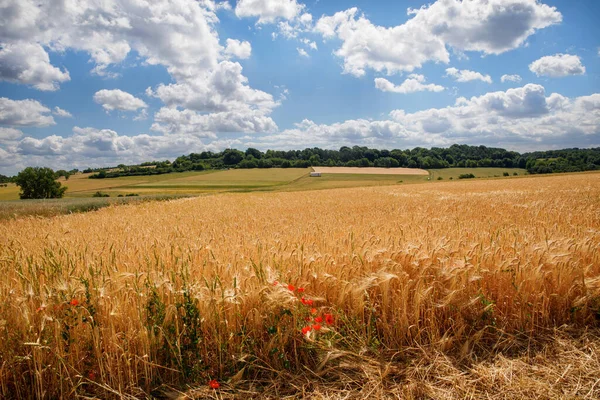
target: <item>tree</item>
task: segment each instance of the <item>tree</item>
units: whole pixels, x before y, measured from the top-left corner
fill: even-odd
[[[229,165],[235,165],[239,163],[244,157],[245,154],[238,150],[234,149],[226,149],[223,153],[223,160],[224,164]]]
[[[67,188],[65,187],[61,187],[61,183],[55,180],[56,176],[53,170],[49,168],[37,167],[27,167],[16,176],[15,183],[21,188],[20,197],[22,199],[35,199],[58,198],[62,198]]]

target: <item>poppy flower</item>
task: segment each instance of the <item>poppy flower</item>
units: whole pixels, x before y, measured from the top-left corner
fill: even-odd
[[[317,309],[316,308],[312,308],[311,310],[311,314],[317,314]]]
[[[302,328],[302,332],[304,335],[308,334],[311,330],[312,328],[310,326],[306,326]]]
[[[79,301],[78,300],[74,298],[74,299],[71,300],[69,304],[72,306],[77,306],[79,305]]]
[[[300,287],[296,290],[300,293],[303,293],[305,290],[305,288]]]
[[[312,324],[312,329],[316,331],[319,331],[321,329],[321,325],[319,324],[314,324],[313,326]]]
[[[294,287],[291,283],[290,285],[289,283],[288,288],[290,291],[294,291],[295,289],[295,285]]]
[[[317,323],[322,323],[323,319],[320,315],[319,317],[317,317],[313,320]]]
[[[332,314],[325,314],[325,322],[329,325],[333,325],[334,323],[334,318]]]
[[[218,389],[220,386],[219,382],[215,379],[214,379],[210,381],[209,382],[208,384],[210,388],[214,389]]]

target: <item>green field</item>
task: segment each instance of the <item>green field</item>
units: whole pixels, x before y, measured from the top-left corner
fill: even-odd
[[[513,177],[515,172],[520,176],[527,175],[527,170],[516,168],[447,168],[445,169],[434,169],[428,170],[433,180],[438,180],[439,176],[444,180],[448,180],[452,178],[454,180],[459,179],[460,174],[473,174],[477,178],[486,178],[503,177],[503,173],[508,172],[510,177]]]
[[[228,170],[174,173],[161,175],[126,177],[103,179],[89,179],[89,174],[75,174],[67,181],[59,179],[68,189],[64,199],[53,200],[19,201],[19,188],[13,184],[0,188],[0,220],[20,215],[33,215],[48,216],[80,211],[94,210],[114,203],[160,199],[175,196],[185,196],[224,192],[275,191],[296,191],[375,186],[436,182],[440,176],[444,180],[458,180],[458,175],[471,173],[480,178],[503,177],[504,172],[509,173],[511,179],[516,172],[520,177],[527,173],[522,169],[498,168],[456,168],[429,170],[430,175],[406,175],[324,174],[320,177],[309,177],[311,168],[302,169],[288,168],[290,169],[273,168],[271,169],[234,169]],[[110,198],[92,198],[93,194],[98,191],[109,194]],[[136,198],[117,197],[132,193],[139,194]]]

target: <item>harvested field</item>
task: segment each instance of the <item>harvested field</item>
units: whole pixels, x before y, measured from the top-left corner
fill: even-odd
[[[366,167],[313,167],[313,171],[325,174],[360,174],[383,175],[429,175],[428,171],[422,169],[412,168],[388,168]]]
[[[600,294],[600,173],[295,192],[221,194],[166,202],[108,207],[95,212],[44,219],[24,218],[0,222],[0,398],[237,398],[376,398],[437,399],[480,398],[509,399],[600,398],[599,362]],[[211,380],[219,381],[219,389],[208,388]]]

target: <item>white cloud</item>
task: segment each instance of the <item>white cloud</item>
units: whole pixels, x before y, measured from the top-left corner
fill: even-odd
[[[258,110],[264,114],[270,113],[272,109],[278,105],[274,100],[272,95],[259,90],[253,89],[247,85],[248,80],[242,73],[242,67],[238,62],[222,61],[214,70],[193,80],[189,80],[184,83],[179,83],[166,85],[160,84],[154,91],[150,88],[146,91],[147,95],[157,97],[169,107],[181,107],[202,112],[237,111],[246,115],[248,110]]]
[[[107,112],[115,110],[124,111],[135,111],[141,108],[146,108],[147,104],[142,100],[130,94],[119,89],[110,90],[104,89],[94,93],[94,101],[102,106]]]
[[[23,136],[23,132],[17,129],[13,128],[0,127],[0,143],[3,142],[13,141],[18,139],[22,137]]]
[[[310,49],[314,50],[318,50],[318,46],[317,46],[316,42],[310,40],[306,38],[303,38],[299,40],[304,44]]]
[[[272,23],[278,19],[291,20],[299,16],[305,6],[299,3],[295,0],[239,0],[234,11],[239,18],[248,17],[259,17],[257,24]]]
[[[68,71],[63,71],[51,65],[49,57],[43,47],[36,43],[19,42],[4,44],[0,43],[0,80],[28,85],[43,91],[54,91],[59,88],[59,84],[70,80],[70,76]]]
[[[375,78],[375,85],[377,89],[385,92],[404,93],[402,94],[424,91],[440,92],[446,89],[442,86],[434,84],[425,84],[425,76],[417,74],[412,74],[400,85],[396,85],[384,78]]]
[[[14,126],[29,127],[27,126],[44,127],[56,124],[53,118],[50,114],[51,110],[35,100],[30,99],[22,100],[13,100],[2,97],[0,100],[0,126]]]
[[[412,71],[428,61],[449,62],[449,55],[442,41],[431,35],[424,26],[416,25],[410,22],[391,28],[387,28],[374,25],[362,15],[359,16],[357,7],[319,19],[315,27],[316,31],[320,33],[326,38],[338,37],[342,42],[342,46],[333,53],[344,60],[344,72],[357,76],[364,76],[366,67],[379,72],[384,71],[388,74],[404,71]]]
[[[459,70],[453,67],[446,69],[447,76],[453,77],[457,82],[467,82],[475,80],[480,80],[491,84],[492,80],[490,76],[481,74],[481,73],[469,70]]]
[[[513,148],[538,147],[541,140],[547,145],[572,146],[574,142],[595,144],[600,138],[600,94],[570,99],[555,93],[546,96],[544,86],[529,84],[522,87],[487,94],[469,99],[459,98],[453,106],[408,113],[402,110],[395,110],[390,113],[390,119],[374,121],[366,120],[350,120],[329,125],[319,124],[306,120],[292,128],[245,144],[261,147],[282,148],[315,145],[333,148],[350,143],[384,147],[443,146],[455,143],[481,144]]]
[[[243,116],[251,116],[248,110],[259,110],[266,116],[277,104],[270,94],[249,87],[247,78],[241,74],[241,65],[227,61],[230,56],[248,57],[252,49],[249,42],[228,41],[229,47],[221,47],[215,25],[218,21],[215,11],[228,8],[229,3],[206,0],[157,0],[149,2],[135,0],[103,1],[83,0],[75,2],[41,2],[34,0],[24,0],[7,4],[0,13],[0,38],[9,44],[28,43],[47,56],[42,46],[46,46],[50,51],[63,51],[69,49],[87,52],[93,63],[92,72],[106,76],[116,76],[114,68],[134,51],[142,60],[142,65],[163,65],[175,82],[167,85],[159,85],[155,92],[150,89],[149,93],[165,99],[170,107],[182,107],[190,103],[196,112],[202,102],[206,106],[203,112],[228,111]],[[118,97],[113,92],[111,98],[99,99],[105,109],[134,110],[144,106],[142,100],[131,97]],[[283,5],[295,5],[296,12],[276,7],[275,11],[282,18],[299,16],[297,24],[301,24],[308,19],[298,11],[304,7],[289,1]],[[144,118],[145,114],[141,112],[136,118]],[[210,98],[200,99],[207,94]]]
[[[121,163],[133,164],[154,159],[172,158],[192,152],[199,152],[207,150],[216,151],[239,144],[239,140],[216,140],[205,144],[199,136],[186,134],[159,136],[144,134],[129,136],[120,135],[115,131],[108,129],[83,128],[75,127],[71,136],[65,137],[54,135],[39,139],[27,137],[18,142],[16,146],[5,151],[0,148],[0,167],[5,159],[11,159],[4,170],[13,173],[27,165],[49,166],[55,169],[69,167],[81,168],[106,166]],[[5,158],[2,152],[7,153]]]
[[[529,65],[529,69],[538,76],[558,77],[562,77],[574,75],[584,75],[586,70],[582,64],[580,59],[577,55],[563,54],[555,54],[557,55],[543,57],[535,61]]]
[[[246,115],[238,112],[219,112],[208,114],[200,114],[191,110],[186,110],[180,111],[176,109],[164,107],[159,110],[155,115],[155,122],[151,128],[154,131],[161,132],[165,134],[192,134],[201,137],[216,138],[215,132],[271,133],[277,131],[277,126],[270,117],[266,117],[257,111],[248,111]]]
[[[434,3],[416,10],[409,8],[409,15],[415,15],[404,24],[388,28],[374,25],[355,8],[320,18],[314,29],[327,39],[337,37],[343,44],[334,54],[344,59],[344,72],[359,76],[363,76],[367,68],[380,72],[384,71],[388,74],[404,71],[412,71],[428,61],[449,63],[449,54],[445,46],[450,46],[458,52],[477,51],[486,54],[499,54],[523,45],[526,39],[536,31],[561,21],[563,16],[554,8],[540,3],[536,0],[475,0],[469,1],[447,0],[439,0]]]
[[[226,45],[225,54],[236,57],[240,59],[248,59],[251,55],[251,44],[247,41],[242,42],[238,40],[232,39],[226,39]]]
[[[67,118],[71,118],[73,117],[71,113],[57,106],[56,106],[53,111],[52,113],[58,117]]]
[[[301,48],[297,48],[297,51],[299,55],[303,57],[308,57],[306,58],[310,57],[308,53],[303,49]]]
[[[521,82],[522,78],[517,74],[510,75],[504,74],[506,75],[502,75],[501,80],[502,83],[509,82],[513,82],[517,83]]]

